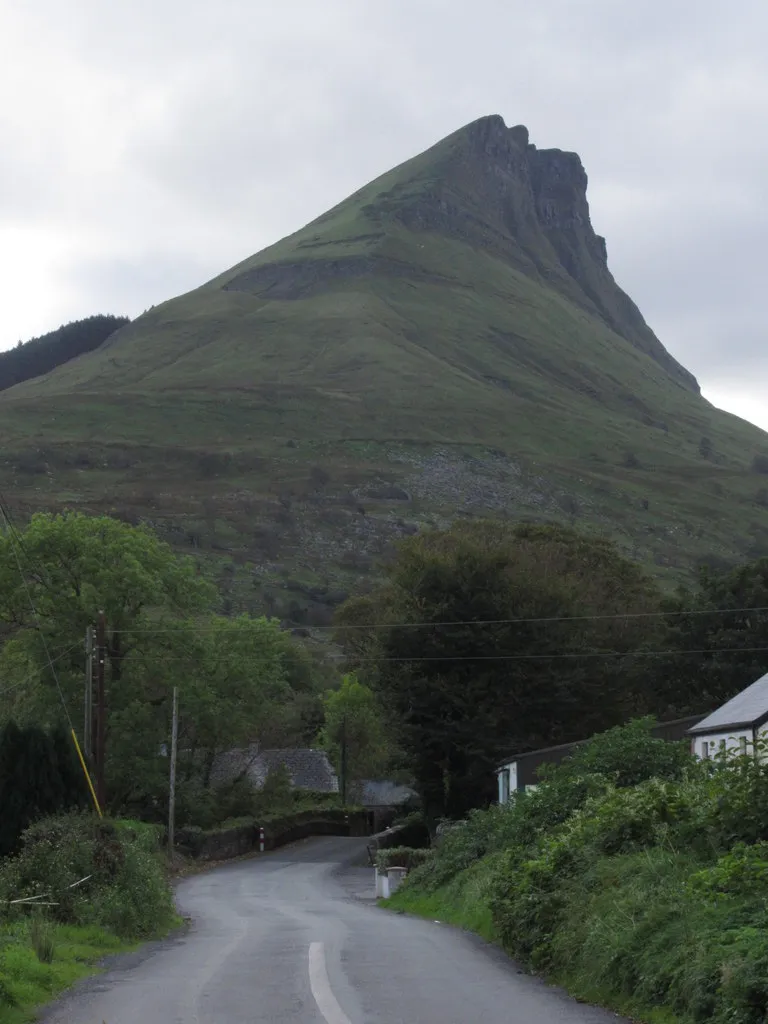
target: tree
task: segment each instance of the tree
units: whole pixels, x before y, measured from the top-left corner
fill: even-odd
[[[5,625],[6,639],[0,654],[0,718],[54,725],[62,720],[60,690],[72,721],[82,730],[85,630],[103,608],[107,622],[107,754],[106,775],[109,810],[163,817],[168,787],[168,761],[162,750],[170,742],[172,691],[178,686],[180,699],[179,784],[203,782],[218,753],[240,745],[295,736],[314,737],[320,724],[319,666],[275,620],[244,616],[232,620],[210,612],[217,594],[190,559],[180,558],[148,530],[106,518],[68,513],[60,516],[36,516],[20,536],[0,536],[0,622]],[[58,687],[48,662],[48,652],[54,658]],[[31,613],[30,593],[38,615]]]
[[[242,615],[232,621],[215,615],[197,636],[187,641],[197,665],[180,687],[181,713],[181,734],[191,753],[200,752],[209,770],[217,753],[257,741],[268,724],[275,709],[291,697],[286,671],[284,635],[277,621]]]
[[[670,614],[662,648],[673,653],[657,662],[655,676],[656,704],[680,715],[706,712],[714,709],[768,671],[768,612],[749,609],[768,608],[768,558],[764,558],[731,570],[700,569],[697,588],[690,590],[682,590],[664,606]]]
[[[643,677],[633,659],[622,657],[653,641],[653,619],[619,615],[656,610],[662,599],[653,581],[606,542],[564,527],[495,523],[467,523],[405,540],[400,546],[385,586],[377,595],[347,603],[339,612],[337,638],[393,716],[396,739],[408,754],[429,817],[458,817],[493,797],[493,764],[506,753],[582,738],[648,709]]]
[[[19,340],[14,348],[0,354],[0,390],[4,390],[20,382],[47,373],[63,363],[98,347],[115,331],[129,323],[128,318],[109,315],[97,315],[78,321],[72,322],[42,336],[31,339],[25,343]]]
[[[351,673],[342,677],[340,688],[326,692],[323,702],[325,715],[324,724],[319,737],[320,745],[326,750],[339,773],[345,772],[346,776],[341,785],[377,777],[386,766],[390,752],[384,719],[379,703],[373,691],[362,683]]]
[[[8,721],[0,733],[0,845],[0,856],[8,856],[17,850],[22,832],[33,822],[42,817],[82,805],[88,797],[84,778],[76,764],[72,745],[61,732],[49,733],[35,726],[21,728],[12,721]]]
[[[106,516],[90,517],[74,511],[56,515],[37,513],[18,537],[6,532],[0,539],[0,617],[14,637],[25,634],[38,660],[42,651],[35,633],[42,631],[49,645],[62,650],[84,635],[87,626],[96,622],[99,611],[105,611],[107,626],[107,651],[113,680],[119,680],[130,653],[141,645],[142,630],[165,615],[179,616],[207,610],[215,599],[215,589],[200,576],[192,559],[180,559],[146,527],[135,527]],[[30,595],[38,615],[31,614]]]

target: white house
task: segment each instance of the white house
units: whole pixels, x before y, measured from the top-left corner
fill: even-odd
[[[730,753],[741,753],[754,752],[760,739],[768,742],[768,672],[689,730],[693,753],[702,760],[716,756],[721,750]]]

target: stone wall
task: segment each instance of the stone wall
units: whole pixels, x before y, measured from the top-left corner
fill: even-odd
[[[371,818],[369,813],[363,810],[346,812],[336,809],[314,810],[267,819],[263,822],[265,845],[265,850],[270,850],[307,837],[322,835],[345,836],[365,836],[371,833]],[[176,847],[180,852],[201,861],[230,859],[256,850],[259,845],[259,822],[230,828],[205,831],[197,828],[180,829],[177,835]]]

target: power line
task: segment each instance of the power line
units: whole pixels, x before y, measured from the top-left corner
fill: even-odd
[[[35,672],[22,681],[4,689],[0,690],[0,696],[3,696],[20,688],[28,685],[39,678],[39,672]],[[61,660],[73,651],[81,646],[78,642],[54,657],[53,662],[55,663]]]
[[[706,649],[611,651],[506,655],[426,656],[414,655],[409,657],[371,656],[358,657],[341,654],[327,654],[328,659],[358,662],[405,662],[409,663],[432,662],[495,661],[510,661],[525,660],[609,658],[700,655],[705,654],[768,653],[768,646],[758,647],[711,648]],[[145,658],[153,663],[166,661],[187,662],[195,656],[191,653],[187,655],[157,656],[150,652],[131,652],[131,659]],[[269,658],[248,658],[248,665],[273,664],[275,659]]]
[[[768,606],[755,606],[745,608],[723,609],[696,609],[684,611],[634,612],[569,616],[527,617],[498,619],[450,620],[434,622],[429,621],[338,625],[311,625],[290,627],[295,629],[345,631],[352,630],[423,628],[441,628],[478,625],[487,626],[495,625],[536,624],[633,619],[645,619],[712,615],[755,614],[768,612]],[[213,625],[194,625],[173,627],[130,629],[125,631],[131,634],[145,634],[158,635],[190,631],[203,633],[238,627],[236,619]]]

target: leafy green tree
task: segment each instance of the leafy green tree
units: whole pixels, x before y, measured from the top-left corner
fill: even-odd
[[[662,648],[671,652],[669,656],[655,661],[654,681],[657,707],[680,714],[702,713],[713,709],[768,672],[768,612],[748,610],[768,607],[768,557],[731,570],[719,571],[708,568],[701,569],[696,589],[681,592],[664,606],[670,614]]]
[[[107,518],[68,513],[60,516],[36,515],[19,537],[8,533],[0,538],[0,627],[6,634],[0,657],[0,719],[53,726],[62,720],[59,686],[70,716],[80,733],[82,725],[85,630],[103,608],[107,624],[106,694],[107,698],[107,788],[109,809],[159,819],[167,812],[168,768],[173,687],[179,690],[179,786],[204,787],[217,753],[252,743],[306,742],[315,736],[322,721],[322,687],[331,685],[335,674],[273,620],[245,616],[233,619],[210,613],[217,594],[190,559],[180,559],[149,531]],[[48,652],[55,659],[56,680],[48,664]]]
[[[389,759],[390,751],[384,717],[375,693],[350,673],[344,676],[338,689],[328,691],[324,698],[325,721],[319,737],[320,744],[328,753],[338,772],[346,771],[346,782],[355,782],[368,778],[376,778],[385,768]]]
[[[242,615],[232,621],[215,615],[190,643],[197,665],[180,688],[182,735],[190,752],[200,752],[209,770],[216,754],[224,750],[240,747],[259,740],[276,709],[291,697],[285,663],[286,649],[283,633],[277,621]]]
[[[474,522],[408,539],[400,547],[380,593],[348,603],[339,611],[337,638],[393,716],[395,738],[409,755],[428,817],[458,817],[493,798],[493,764],[506,753],[582,738],[648,710],[644,679],[635,659],[622,657],[654,642],[655,620],[634,614],[658,610],[662,595],[640,568],[622,557],[611,544],[564,527]]]
[[[161,753],[170,740],[172,687],[179,687],[181,711],[179,743],[181,775],[205,772],[219,751],[261,739],[282,716],[287,727],[301,727],[302,714],[317,721],[318,694],[313,692],[313,669],[297,643],[273,621],[245,616],[232,620],[208,613],[217,595],[191,560],[179,558],[149,531],[107,518],[70,514],[35,516],[19,538],[10,534],[0,537],[0,622],[5,624],[6,638],[0,657],[0,714],[27,722],[55,724],[62,719],[59,693],[47,661],[46,647],[56,661],[57,676],[70,716],[80,731],[82,718],[85,631],[103,608],[107,624],[107,784],[110,809],[131,808],[157,817],[167,801],[168,759]],[[291,721],[286,710],[303,702]],[[30,594],[38,615],[31,613]]]
[[[213,605],[216,590],[200,576],[194,560],[178,558],[171,548],[145,527],[136,527],[106,516],[94,517],[70,511],[57,515],[37,513],[18,537],[7,532],[0,538],[0,619],[12,635],[33,639],[32,650],[39,657],[40,645],[34,643],[34,633],[42,631],[49,644],[59,649],[84,636],[87,625],[95,624],[100,610],[105,612],[107,627],[106,643],[112,678],[119,681],[130,653],[141,645],[142,630],[169,615],[175,617],[203,612]],[[32,615],[30,596],[38,615]]]

